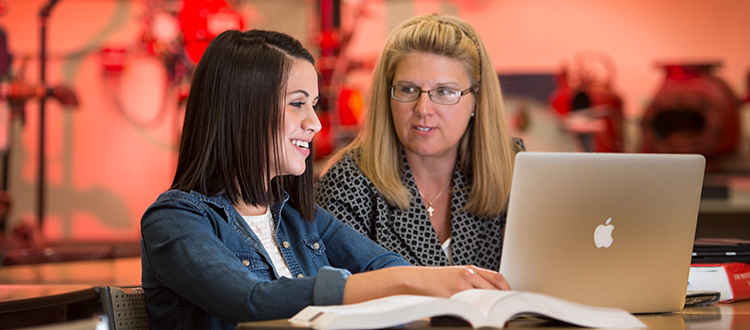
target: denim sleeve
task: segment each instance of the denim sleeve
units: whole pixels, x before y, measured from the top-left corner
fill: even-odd
[[[344,288],[346,280],[351,273],[346,270],[325,266],[318,272],[313,291],[313,299],[315,305],[339,305],[343,303]]]
[[[355,230],[351,226],[346,225],[334,218],[331,214],[319,207],[316,208],[316,222],[321,238],[328,248],[327,253],[330,264],[334,267],[348,269],[352,274],[390,267],[411,265],[400,255],[389,251],[379,245]]]
[[[226,221],[208,208],[186,198],[182,201],[152,205],[143,216],[141,225],[142,229],[144,269],[143,288],[154,294],[151,298],[155,304],[171,305],[177,303],[166,298],[172,296],[159,293],[169,290],[205,311],[229,323],[285,318],[289,318],[306,306],[314,304],[341,304],[343,297],[343,291],[348,272],[341,269],[323,268],[318,275],[304,278],[267,280],[248,270],[222,240],[233,233]]]

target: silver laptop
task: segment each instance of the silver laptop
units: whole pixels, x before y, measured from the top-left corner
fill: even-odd
[[[702,155],[522,152],[516,156],[500,269],[514,290],[538,292],[590,305],[621,308],[633,313],[652,313],[682,310],[684,304],[706,159]]]

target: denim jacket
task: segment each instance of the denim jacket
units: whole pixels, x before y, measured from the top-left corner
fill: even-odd
[[[164,193],[147,209],[141,220],[142,284],[146,295],[151,329],[233,329],[238,322],[288,318],[308,305],[333,305],[342,303],[345,281],[350,274],[388,267],[409,265],[400,255],[388,251],[339,221],[316,205],[315,222],[304,221],[297,210],[286,204],[288,198],[272,206],[271,211],[281,252],[294,278],[279,277],[262,244],[225,196],[209,197],[196,192],[185,192],[173,190]]]

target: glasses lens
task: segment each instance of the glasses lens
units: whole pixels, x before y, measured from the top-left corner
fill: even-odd
[[[460,96],[460,92],[456,90],[450,89],[435,89],[437,90],[430,91],[429,95],[432,101],[439,104],[448,105],[456,104],[459,100]]]
[[[416,100],[420,94],[420,90],[414,87],[408,86],[402,86],[396,85],[391,87],[391,94],[394,99],[398,101],[405,102],[410,102]]]

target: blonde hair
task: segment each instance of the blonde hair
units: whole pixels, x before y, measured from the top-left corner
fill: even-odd
[[[504,208],[509,194],[513,162],[517,149],[506,129],[504,109],[499,81],[485,47],[475,30],[468,23],[454,16],[433,14],[416,17],[401,24],[390,35],[375,69],[369,100],[369,105],[364,119],[363,126],[355,140],[331,158],[333,163],[351,149],[359,149],[357,160],[359,167],[388,202],[408,211],[411,195],[401,180],[401,146],[392,121],[389,90],[398,62],[406,56],[418,52],[441,55],[456,59],[463,64],[472,86],[477,92],[473,93],[476,103],[475,115],[460,141],[458,160],[461,171],[473,178],[469,198],[464,210],[479,216],[498,216]]]

